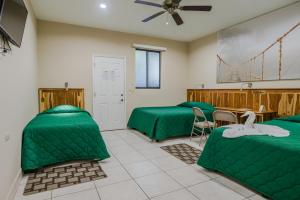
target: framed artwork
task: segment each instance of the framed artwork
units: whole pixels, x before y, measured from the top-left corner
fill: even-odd
[[[300,2],[288,6],[231,27],[220,31],[218,35],[217,70],[217,83],[223,83],[251,82],[258,81],[287,80],[293,80],[300,79]]]

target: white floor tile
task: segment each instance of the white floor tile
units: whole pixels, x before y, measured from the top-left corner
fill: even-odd
[[[139,132],[130,131],[128,135],[127,133],[127,135],[128,140],[131,136],[131,138],[134,138],[138,139],[135,141],[145,142],[149,142],[152,140],[150,139],[146,136],[147,135],[142,134]],[[122,138],[126,138],[126,136],[124,137]],[[135,143],[130,143],[133,144]]]
[[[100,161],[99,162],[101,167],[106,167],[106,168],[110,167],[109,168],[113,167],[120,166],[120,162],[113,156],[110,157],[110,158]]]
[[[92,189],[94,190],[90,190],[79,192],[66,195],[53,198],[53,200],[100,200],[99,196],[96,190],[97,189]]]
[[[148,150],[150,151],[156,149],[158,149],[158,147],[148,142],[141,142],[139,143],[131,144],[132,147],[138,151],[144,150]]]
[[[129,144],[133,144],[145,142],[145,141],[144,139],[139,137],[134,134],[130,134],[132,135],[129,135],[126,137],[121,138],[127,143]]]
[[[216,178],[221,177],[220,174],[219,174],[216,172],[208,170],[196,164],[192,165],[192,167],[193,167],[198,171],[210,177],[211,178]]]
[[[147,195],[153,200],[195,200],[199,199],[212,200],[239,200],[247,198],[254,200],[266,200],[260,196],[219,174],[205,169],[196,164],[192,165],[188,165],[159,148],[162,146],[184,143],[199,149],[203,148],[206,143],[202,143],[199,147],[199,138],[195,138],[191,141],[187,138],[181,138],[173,139],[157,143],[150,140],[145,136],[134,130],[119,130],[117,131],[103,132],[102,134],[112,157],[103,161],[99,162],[104,171],[109,177],[92,182],[73,186],[27,196],[23,196],[23,191],[26,183],[27,177],[23,177],[16,195],[15,200],[50,200],[52,195],[52,200],[99,200],[99,194],[102,200],[147,200]],[[131,176],[135,178],[136,183],[132,180]],[[183,188],[188,186],[188,190]],[[96,184],[97,190],[94,189]]]
[[[123,154],[117,154],[116,156],[119,161],[123,164],[129,164],[139,162],[147,160],[146,159],[143,155],[137,152],[131,152],[133,153]]]
[[[110,147],[111,152],[115,155],[113,156],[130,154],[137,151],[131,147],[132,146],[126,144],[126,145],[117,146],[113,147]]]
[[[106,141],[107,146],[111,148],[114,147],[118,147],[123,145],[127,145],[127,144],[124,140],[120,139],[116,139],[114,140],[113,140],[109,141],[111,140]]]
[[[118,167],[109,168],[111,167],[103,167],[104,172],[106,173],[107,177],[99,180],[95,181],[96,186],[99,187],[116,183],[127,180],[130,180],[131,178],[124,168],[120,166],[116,166]]]
[[[53,190],[52,193],[52,197],[62,196],[63,195],[79,192],[87,190],[95,189],[95,186],[93,182],[89,182],[85,183],[79,184],[73,186],[65,187]]]
[[[200,137],[196,136],[198,137],[193,137],[191,141],[190,138],[186,139],[186,142],[189,144],[194,145],[192,146],[200,149],[203,150],[203,149],[205,145],[207,140],[204,138],[203,139],[200,145]]]
[[[149,149],[151,150],[147,149],[141,150],[138,152],[140,153],[145,157],[148,159],[152,159],[159,158],[163,157],[170,156],[170,154],[163,150],[159,148],[155,148],[157,149]]]
[[[139,177],[156,173],[161,172],[161,170],[152,163],[149,161],[142,161],[144,162],[140,162],[131,164],[124,165],[124,166],[132,177],[136,178]]]
[[[34,195],[23,196],[17,195],[15,196],[15,200],[50,200],[51,198],[51,193],[49,192],[42,192],[44,193],[32,194]]]
[[[202,141],[201,145],[199,145],[200,139],[200,137],[196,137],[198,138],[193,138],[191,141],[190,138],[186,138],[183,142],[193,147],[198,149],[203,150],[204,145],[205,147],[205,142]]]
[[[123,139],[123,138],[128,136],[132,134],[129,130],[119,130],[121,131],[117,131],[115,134],[119,136],[119,137]]]
[[[123,130],[118,130],[112,131],[113,133],[121,137],[127,135],[131,134],[131,131],[128,129],[121,129]]]
[[[223,176],[219,177],[213,180],[214,181],[221,184],[234,191],[247,198],[254,195],[255,193],[249,189],[229,179],[225,177],[221,177]]]
[[[155,174],[147,176],[146,176],[139,178],[136,179],[136,181],[143,190],[148,196],[152,198],[153,197],[168,193],[179,189],[183,187],[180,185],[167,175],[164,173],[157,173],[159,174]]]
[[[134,181],[130,180],[131,181],[126,181],[111,185],[99,188],[98,189],[98,190],[100,194],[101,200],[144,200],[148,199],[148,198],[140,188]]]
[[[152,160],[153,163],[160,168],[164,170],[170,170],[179,168],[189,166],[180,160],[172,156],[167,156],[169,157],[156,158]]]
[[[182,190],[181,190],[165,194],[166,195],[157,196],[159,197],[152,198],[152,200],[199,200],[188,191],[184,189]]]
[[[127,130],[125,134],[120,135],[120,137],[124,139],[125,138],[130,139],[130,138],[134,139],[138,138],[139,139],[143,139],[139,137],[141,134],[136,134],[133,132],[129,130]]]
[[[195,185],[195,184],[203,182],[210,180],[210,177],[207,176],[201,173],[194,168],[190,166],[186,167],[173,170],[167,171],[168,174],[178,182],[186,187],[189,186]]]
[[[221,200],[219,199],[226,200],[240,200],[244,199],[244,197],[220,184],[210,181],[202,183],[196,185],[189,188],[187,189],[189,190],[196,196],[200,199],[211,200]]]
[[[131,130],[131,134],[133,134],[141,139],[146,142],[151,142],[153,141],[144,134],[141,134],[140,132],[133,130]]]
[[[110,132],[103,132],[101,133],[103,138],[105,141],[106,143],[108,141],[119,140],[120,138],[118,135],[113,133],[114,132],[108,131]]]
[[[46,200],[51,199],[51,191],[48,191],[35,194],[29,195],[23,195],[25,185],[20,185],[16,193],[15,200]]]

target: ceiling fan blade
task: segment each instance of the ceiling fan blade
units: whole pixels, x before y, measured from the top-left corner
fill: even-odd
[[[211,11],[212,7],[213,6],[183,6],[179,8],[181,9],[179,10],[188,11]]]
[[[135,4],[136,3],[147,5],[156,7],[160,7],[161,9],[162,5],[160,4],[154,3],[146,1],[140,0],[135,0]]]
[[[143,22],[147,22],[165,13],[167,11],[161,11],[143,20]]]
[[[177,25],[182,25],[184,23],[182,19],[178,13],[176,12],[175,11],[172,15],[172,16],[175,21]]]

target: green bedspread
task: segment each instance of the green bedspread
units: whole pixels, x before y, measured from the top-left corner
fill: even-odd
[[[109,157],[105,144],[100,133],[99,128],[88,112],[85,111],[73,106],[63,105],[65,106],[59,106],[39,114],[26,126],[23,132],[22,151],[22,168],[25,172],[43,167],[49,165],[67,161],[96,159],[101,160]]]
[[[177,106],[161,107],[146,107],[138,108],[134,109],[131,115],[128,123],[128,127],[135,129],[147,135],[151,139],[159,141],[167,139],[172,137],[185,136],[190,136],[194,118],[192,108],[189,106],[196,106],[194,105],[187,105],[181,104]],[[212,108],[206,108],[209,110],[203,110],[208,120],[212,120],[212,113],[214,110],[213,106]]]
[[[232,139],[222,138],[223,128],[216,129],[210,136],[206,144],[203,152],[197,164],[208,169],[220,172],[234,179],[244,185],[272,199],[279,200],[287,200],[300,199],[300,115],[296,116],[267,122],[264,124],[276,125],[290,131],[290,136],[281,138],[266,136],[246,136]]]

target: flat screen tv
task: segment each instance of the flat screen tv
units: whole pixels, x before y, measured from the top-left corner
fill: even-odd
[[[27,16],[28,12],[24,3],[23,0],[0,0],[0,30],[8,39],[11,43],[19,47],[21,46]]]

